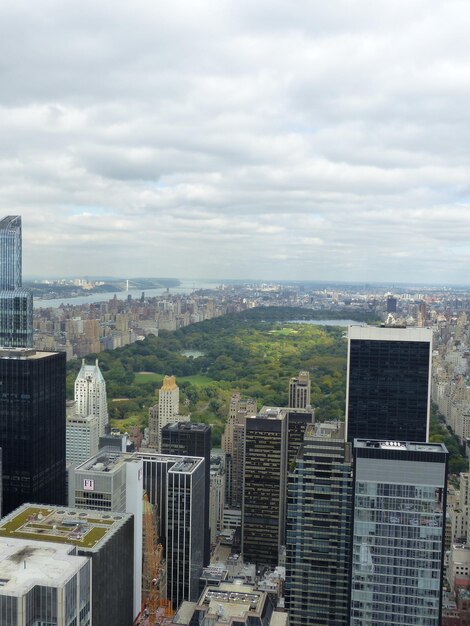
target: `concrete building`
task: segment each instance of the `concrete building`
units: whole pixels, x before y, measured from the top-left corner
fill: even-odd
[[[41,549],[49,550],[50,543],[75,550],[77,555],[91,560],[91,620],[87,621],[88,608],[86,604],[86,598],[79,598],[78,602],[83,604],[82,608],[84,621],[75,623],[96,626],[129,626],[133,621],[133,568],[128,565],[133,562],[133,516],[123,513],[110,513],[94,511],[81,511],[60,507],[25,504],[0,521],[0,541],[5,539],[9,542],[18,539],[23,540]],[[41,624],[64,624],[64,622],[53,621],[51,614],[47,614],[45,621],[32,621],[30,615],[25,626]],[[67,584],[65,586],[66,606],[72,607],[73,603],[69,596],[76,583]],[[37,599],[54,596],[43,594],[39,583]],[[26,570],[22,560],[20,564],[24,571],[28,570],[28,561],[26,556]],[[74,625],[73,620],[65,623],[69,626]],[[14,622],[5,621],[8,626],[13,626]]]
[[[66,409],[66,462],[72,465],[76,465],[84,461],[97,454],[99,447],[99,419],[97,415],[82,416],[76,413],[76,401],[68,401]]]
[[[344,423],[331,422],[307,426],[303,444],[298,454],[294,469],[289,473],[286,545],[286,602],[292,626],[347,626],[349,622],[348,608],[352,493],[352,465],[351,444],[344,442]]]
[[[76,555],[76,548],[71,545],[63,545],[47,542],[39,542],[0,536],[0,578],[2,582],[0,589],[0,624],[11,626],[29,626],[33,624],[54,624],[58,626],[91,626],[91,564],[89,558]]]
[[[203,626],[288,626],[289,622],[288,613],[276,610],[271,595],[265,591],[257,589],[254,585],[226,582],[222,582],[217,585],[207,585],[197,603],[184,602],[179,609],[172,623],[187,626],[198,624]]]
[[[179,414],[179,388],[176,383],[175,376],[165,376],[158,395],[158,402],[149,409],[149,447],[156,450],[157,452],[161,452],[161,431],[164,426],[168,424],[180,422],[187,422],[191,419],[189,415],[183,416]]]
[[[292,377],[289,382],[289,402],[288,406],[292,408],[299,408],[304,409],[311,406],[310,398],[311,390],[310,375],[308,371],[300,371],[297,377]]]
[[[65,353],[40,352],[19,348],[0,350],[0,385],[2,392],[0,399],[0,447],[3,452],[3,513],[7,514],[26,501],[32,501],[50,504],[65,504],[66,493],[65,390]]]
[[[226,474],[226,504],[232,507],[240,507],[242,498],[243,473],[244,457],[244,430],[246,417],[250,415],[256,415],[257,411],[256,400],[252,398],[242,399],[239,392],[234,392],[231,397],[227,419],[222,437],[221,447],[225,454]]]
[[[98,417],[99,421],[99,435],[104,435],[109,421],[108,414],[106,388],[106,382],[99,368],[97,359],[94,365],[87,365],[83,358],[81,368],[75,382],[75,398],[78,415],[85,416],[94,415]]]
[[[354,438],[394,440],[417,442],[427,441],[429,435],[432,339],[432,330],[423,328],[350,326],[348,334],[348,362],[346,404],[346,425],[347,439],[352,442]]]
[[[142,518],[143,508],[143,461],[131,454],[121,453],[115,448],[104,448],[94,457],[71,469],[69,481],[69,506],[78,509],[106,511],[117,513],[128,513],[134,516],[133,535],[133,603],[134,619],[141,609],[142,571],[142,552],[143,530]]]
[[[444,538],[445,526],[445,502],[448,452],[443,444],[416,443],[356,439],[354,443],[354,513],[352,543],[350,626],[364,626],[410,624],[418,626],[439,626],[441,617]]]

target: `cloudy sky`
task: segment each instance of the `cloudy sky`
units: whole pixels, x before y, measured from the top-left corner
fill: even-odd
[[[24,272],[28,275],[95,275],[389,281],[470,283],[470,3],[450,0],[247,0],[95,1],[15,0],[0,5],[0,201],[2,214],[22,214],[24,234]]]

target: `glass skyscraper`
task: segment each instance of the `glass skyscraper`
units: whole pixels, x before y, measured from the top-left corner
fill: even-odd
[[[436,626],[440,625],[445,519],[445,498],[448,452],[443,444],[416,443],[356,439],[354,443],[354,512],[352,546],[350,626]]]
[[[33,328],[32,324],[33,304],[32,293],[22,287],[22,232],[20,216],[7,216],[0,221],[0,347],[33,347]]]
[[[304,442],[297,457],[294,469],[289,473],[286,536],[286,600],[291,626],[348,626],[349,574],[350,542],[351,538],[352,472],[351,445],[344,441],[344,422],[329,422],[324,424],[308,425],[305,433]]]
[[[422,442],[427,441],[429,432],[431,362],[432,346],[432,330],[422,328],[350,326],[348,336],[348,368],[346,410],[347,439],[351,442],[356,438],[367,439],[381,439]]]

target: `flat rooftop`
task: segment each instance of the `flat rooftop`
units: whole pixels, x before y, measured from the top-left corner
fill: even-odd
[[[260,614],[267,597],[266,592],[257,590],[251,585],[236,583],[227,583],[223,582],[217,586],[208,585],[204,591],[198,602],[198,606],[205,605],[209,605],[208,614],[215,615],[219,614],[223,608],[223,618],[234,617],[244,617],[248,611]]]
[[[416,327],[384,326],[351,325],[348,329],[348,339],[353,340],[395,341],[410,342],[432,342],[432,330],[428,328]]]
[[[104,512],[64,507],[29,504],[24,504],[0,521],[0,538],[18,538],[22,539],[74,545],[79,549],[92,551],[96,550],[132,516],[125,513]]]
[[[94,456],[79,465],[75,468],[75,472],[78,473],[83,471],[100,473],[102,472],[111,473],[121,468],[123,464],[131,462],[139,462],[138,458],[134,457],[132,453],[123,452],[113,446],[105,446]]]
[[[199,465],[204,462],[204,458],[194,457],[180,457],[178,461],[170,468],[169,473],[193,473]]]
[[[162,430],[179,431],[185,432],[189,431],[194,432],[205,432],[211,429],[209,425],[203,423],[183,422],[176,422],[170,423],[165,425]]]
[[[306,427],[304,435],[304,439],[312,440],[315,439],[339,439],[344,440],[344,429],[345,425],[344,422],[338,421],[331,421],[322,423],[308,424]]]
[[[37,360],[43,358],[49,357],[59,353],[48,351],[37,351],[33,349],[27,348],[0,348],[0,358],[7,359],[33,360]]]
[[[396,441],[378,440],[356,439],[354,441],[354,448],[387,450],[423,452],[441,454],[448,454],[447,448],[441,443],[437,443]]]
[[[17,596],[23,595],[36,585],[51,587],[62,587],[66,581],[76,574],[87,561],[88,557],[72,555],[74,548],[69,545],[63,545],[46,542],[42,543],[15,538],[0,537],[0,595]]]

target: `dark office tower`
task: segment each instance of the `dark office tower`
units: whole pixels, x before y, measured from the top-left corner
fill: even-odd
[[[8,216],[0,221],[0,347],[21,347],[28,348],[33,346],[33,329],[32,322],[33,308],[32,295],[30,291],[22,288],[22,239],[21,216]]]
[[[303,442],[306,429],[309,424],[313,424],[314,420],[314,409],[284,409],[288,422],[287,432],[288,440],[287,452],[288,456],[287,463],[289,468],[293,462],[294,463],[300,448]]]
[[[396,313],[397,311],[397,298],[394,297],[390,295],[388,296],[387,297],[387,302],[386,300],[387,305],[386,309],[387,313]]]
[[[352,543],[350,626],[395,626],[402,625],[425,626],[439,626],[441,622],[442,584],[445,526],[445,501],[448,452],[443,444],[414,443],[394,441],[374,441],[357,439],[354,443],[354,513]]]
[[[176,463],[168,470],[167,479],[167,522],[166,545],[167,569],[167,593],[175,609],[184,601],[196,601],[199,595],[199,579],[202,573],[203,565],[203,545],[201,541],[200,529],[204,523],[205,478],[202,458],[187,457]]]
[[[350,542],[351,534],[352,480],[351,444],[344,442],[344,423],[329,422],[323,424],[309,425],[305,433],[304,441],[288,479],[286,541],[286,600],[291,626],[348,626]]]
[[[280,546],[285,544],[286,497],[287,473],[290,463],[294,462],[308,424],[313,423],[313,412],[308,410],[295,410],[277,407],[263,407],[258,415],[246,418],[244,433],[245,447],[244,462],[242,506],[242,550],[244,559],[258,564],[274,566],[278,564]]]
[[[311,390],[310,375],[308,371],[301,371],[297,376],[290,379],[289,384],[289,407],[294,408],[299,408],[304,409],[308,406],[310,406],[310,394]]]
[[[285,499],[287,467],[287,423],[283,412],[272,410],[254,417],[247,417],[245,429],[245,464],[242,509],[242,552],[245,560],[261,565],[277,566],[280,546],[284,544],[285,520]]]
[[[422,328],[350,326],[348,340],[348,370],[346,400],[346,418],[347,440],[352,441],[356,438],[400,440],[411,441],[427,441],[429,432],[431,359],[432,349],[432,330]]]
[[[37,352],[32,350],[18,349],[0,350],[0,446],[3,450],[3,513],[7,514],[25,502],[65,505],[65,430],[66,426],[65,411],[65,372],[66,364],[65,353]]]
[[[209,504],[210,478],[211,427],[205,424],[186,422],[177,422],[163,426],[161,433],[161,450],[162,454],[173,455],[181,455],[193,457],[204,457],[205,494],[204,511],[204,566],[209,565],[210,559]]]

